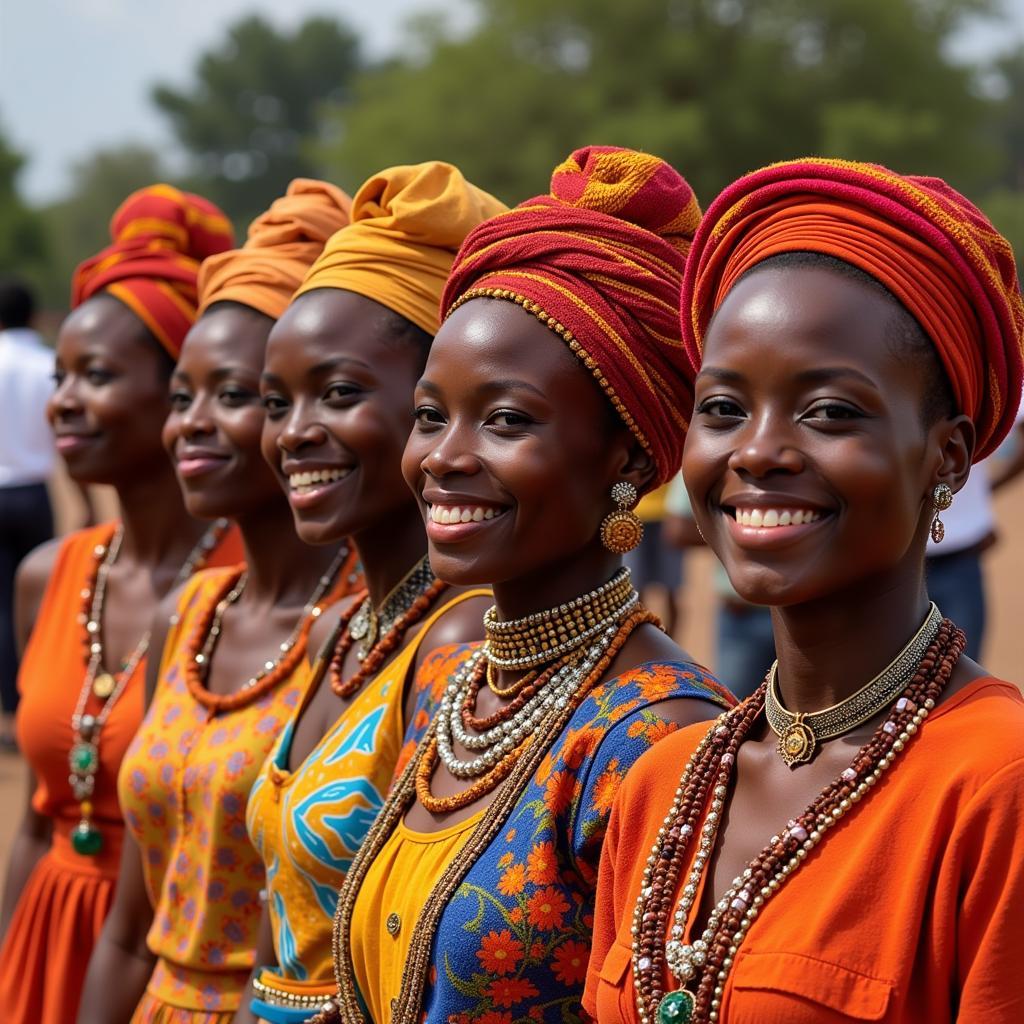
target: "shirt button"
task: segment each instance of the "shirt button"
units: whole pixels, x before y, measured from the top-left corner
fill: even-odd
[[[388,932],[392,937],[396,937],[399,933],[401,929],[401,920],[398,914],[393,912],[388,917],[386,920],[386,927]]]

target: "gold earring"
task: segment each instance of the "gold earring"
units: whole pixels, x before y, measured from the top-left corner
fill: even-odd
[[[612,487],[611,497],[619,507],[604,519],[601,526],[601,541],[607,549],[617,554],[623,554],[638,547],[643,537],[643,523],[632,510],[638,502],[638,491],[630,482],[620,481]]]
[[[933,489],[932,496],[934,516],[930,528],[931,539],[937,544],[941,543],[945,535],[945,526],[940,517],[940,513],[946,510],[953,504],[953,493],[950,487],[944,483],[939,483]]]

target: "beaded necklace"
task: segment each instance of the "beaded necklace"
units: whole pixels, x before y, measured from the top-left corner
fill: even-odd
[[[711,857],[738,750],[764,711],[767,681],[745,702],[718,718],[690,758],[647,862],[632,921],[632,962],[636,1005],[641,1024],[701,1024],[718,1021],[725,985],[736,954],[746,934],[765,905],[828,832],[852,807],[864,798],[915,735],[946,687],[966,642],[964,634],[949,620],[944,618],[901,697],[894,703],[890,714],[843,772],[797,817],[775,835],[729,887],[715,907],[700,938],[690,944],[683,942],[705,868]],[[702,813],[704,817],[695,856],[675,912],[671,913],[672,899]],[[681,988],[667,993],[662,986],[666,966]],[[666,942],[665,928],[672,919]]]
[[[410,628],[425,617],[447,588],[447,584],[437,579],[431,570],[428,558],[424,556],[398,585],[387,595],[378,612],[374,612],[368,592],[362,600],[356,599],[348,612],[342,615],[330,664],[330,686],[337,697],[347,699],[355,695],[367,680],[373,677],[391,654],[400,644]],[[343,676],[344,660],[353,643],[372,635],[371,646],[358,650],[357,655],[361,663],[359,668],[348,680]]]
[[[614,632],[602,655],[565,704],[556,706],[520,748],[473,833],[434,886],[417,921],[411,945],[413,951],[404,968],[401,991],[391,1010],[393,1021],[418,1021],[428,978],[434,939],[441,915],[473,864],[500,832],[545,755],[565,729],[577,709],[605,675],[616,656],[635,629],[648,622],[661,626],[654,615],[642,608],[627,613],[614,627]],[[439,716],[435,717],[413,757],[398,780],[354,860],[339,893],[332,940],[335,973],[339,988],[338,996],[328,1002],[310,1024],[366,1024],[353,969],[348,939],[356,899],[369,867],[419,793],[422,764],[432,759]]]
[[[305,605],[290,635],[279,646],[280,653],[276,659],[267,660],[258,672],[247,680],[240,689],[229,694],[216,694],[210,691],[206,684],[212,657],[222,633],[224,613],[244,592],[248,576],[244,569],[227,577],[199,614],[196,625],[185,647],[185,681],[191,696],[203,707],[216,713],[229,712],[251,704],[271,691],[292,674],[306,651],[309,632],[323,610],[321,602],[334,589],[349,552],[344,545],[325,573],[320,577],[313,593]]]
[[[96,775],[100,765],[100,738],[103,727],[148,650],[152,631],[146,630],[118,673],[114,674],[104,670],[104,648],[102,627],[108,577],[121,549],[124,535],[124,524],[118,524],[109,542],[94,547],[95,573],[82,590],[83,609],[78,620],[84,628],[86,675],[71,720],[73,740],[68,756],[70,785],[74,798],[79,804],[80,820],[70,833],[73,850],[83,856],[96,856],[103,849],[103,835],[92,818]],[[207,529],[186,558],[172,585],[173,590],[203,565],[228,528],[228,521],[220,518]],[[104,703],[97,715],[85,713],[90,695]]]

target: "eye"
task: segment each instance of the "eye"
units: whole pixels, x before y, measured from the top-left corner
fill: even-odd
[[[276,419],[283,415],[287,411],[289,404],[285,398],[278,394],[270,392],[262,396],[261,402],[269,419]]]
[[[697,410],[700,414],[705,415],[713,419],[727,419],[731,420],[744,418],[745,413],[741,406],[735,401],[729,398],[721,396],[715,396],[702,401]]]
[[[533,423],[532,418],[525,414],[511,409],[500,409],[491,414],[487,421],[489,425],[510,429],[522,428]]]
[[[181,389],[176,389],[171,391],[169,398],[169,402],[172,410],[180,412],[186,409],[191,404],[192,397],[189,393]]]
[[[806,420],[831,421],[857,419],[863,418],[864,414],[861,410],[849,403],[833,399],[818,401],[808,409],[804,416]]]
[[[218,397],[219,401],[230,407],[239,407],[248,404],[258,398],[252,391],[238,387],[226,386],[219,392]]]
[[[324,392],[323,400],[327,402],[332,402],[336,404],[349,401],[361,394],[363,389],[349,382],[333,382],[327,386]]]
[[[59,386],[64,380],[66,376],[66,372],[62,369],[55,369],[51,375],[51,378],[56,386]]]
[[[441,412],[434,407],[422,405],[415,408],[414,415],[417,426],[424,427],[442,425],[445,421]]]
[[[113,379],[113,374],[106,370],[96,367],[91,367],[85,371],[86,380],[91,384],[95,386],[102,386],[109,382]]]

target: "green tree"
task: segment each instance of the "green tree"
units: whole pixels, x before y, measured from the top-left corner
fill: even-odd
[[[949,57],[947,43],[968,17],[986,17],[994,11],[992,0],[659,0],[476,0],[477,25],[467,36],[454,36],[439,19],[422,19],[413,31],[411,56],[360,74],[353,99],[335,114],[336,139],[322,147],[324,163],[333,177],[353,183],[383,165],[434,158],[452,160],[476,181],[511,202],[544,189],[552,167],[574,146],[590,143],[626,144],[662,155],[685,173],[705,203],[726,183],[757,164],[813,153],[877,160],[901,170],[942,174],[963,188],[978,188],[1001,173],[1001,154],[987,129],[994,106],[974,89],[976,69],[959,65]]]
[[[25,161],[23,156],[14,149],[0,131],[0,272],[20,274],[38,282],[46,254],[45,232],[39,216],[26,204],[19,192],[17,180]]]
[[[186,91],[158,85],[152,94],[157,107],[168,117],[176,137],[191,158],[196,187],[225,210],[241,229],[282,192],[293,177],[314,175],[317,169],[306,149],[320,127],[319,113],[322,102],[345,103],[351,78],[360,63],[356,35],[336,21],[325,17],[309,18],[291,34],[281,32],[255,15],[241,20],[229,29],[226,42],[198,59],[194,82]]]

